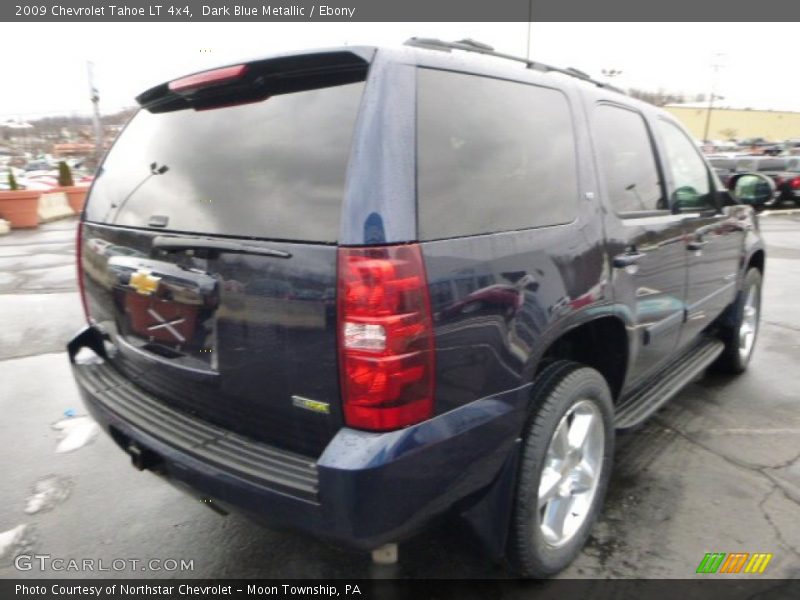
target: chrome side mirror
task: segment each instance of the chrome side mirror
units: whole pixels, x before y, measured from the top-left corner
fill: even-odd
[[[730,193],[738,202],[755,206],[762,206],[774,197],[776,186],[774,182],[770,177],[760,173],[747,172],[736,175],[730,180]]]

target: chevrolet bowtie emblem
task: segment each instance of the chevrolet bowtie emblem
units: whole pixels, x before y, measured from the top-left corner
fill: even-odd
[[[138,293],[144,295],[151,295],[157,291],[161,278],[153,275],[149,270],[141,268],[130,276],[129,285]]]

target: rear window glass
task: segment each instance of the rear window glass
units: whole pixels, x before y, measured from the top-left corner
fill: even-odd
[[[142,109],[132,120],[108,156],[93,187],[86,215],[87,220],[133,227],[150,227],[151,222],[167,221],[162,230],[306,241],[331,242],[337,241],[349,151],[364,82],[359,82],[269,97],[263,101],[207,110],[183,110],[154,114]]]
[[[426,240],[488,233],[567,223],[573,221],[577,214],[577,172],[573,126],[567,100],[561,92],[537,86],[488,78],[420,68],[418,72],[418,190],[419,236]]]

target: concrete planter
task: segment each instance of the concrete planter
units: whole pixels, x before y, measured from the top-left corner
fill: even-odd
[[[0,191],[0,217],[10,222],[12,228],[28,228],[37,227],[39,223],[38,212],[38,202],[41,192],[32,190],[18,190],[14,191]]]
[[[81,214],[84,206],[88,190],[88,186],[70,186],[68,187],[58,187],[52,190],[55,192],[64,192],[67,196],[68,202],[70,206],[76,214]]]
[[[39,222],[44,223],[63,218],[74,216],[75,212],[68,203],[68,197],[66,192],[61,191],[50,192],[42,193],[39,198],[38,211]]]

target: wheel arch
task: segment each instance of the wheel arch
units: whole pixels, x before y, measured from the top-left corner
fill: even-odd
[[[534,380],[547,366],[558,360],[570,360],[593,368],[600,372],[608,384],[614,400],[618,398],[624,387],[630,356],[630,341],[626,319],[618,313],[611,312],[597,317],[582,321],[562,330],[549,341],[537,360],[532,376]]]

